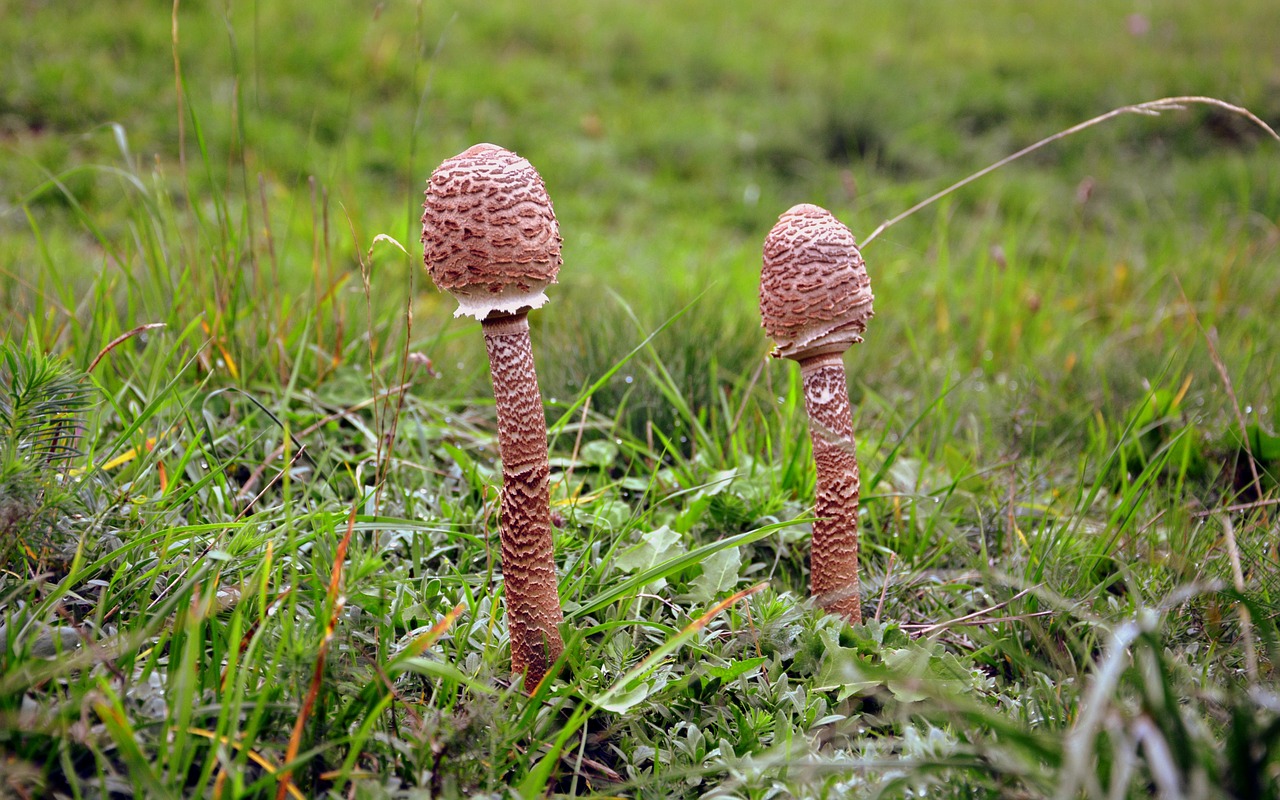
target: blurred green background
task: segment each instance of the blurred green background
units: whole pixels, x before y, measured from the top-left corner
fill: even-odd
[[[417,267],[418,209],[424,180],[436,163],[477,141],[493,141],[528,157],[544,176],[562,225],[565,265],[551,305],[536,317],[546,393],[571,395],[693,299],[701,298],[654,343],[692,395],[707,401],[714,380],[748,373],[768,349],[754,312],[760,241],[781,212],[798,201],[826,205],[860,237],[912,203],[1022,146],[1115,106],[1170,95],[1209,95],[1246,106],[1273,123],[1280,122],[1280,6],[1267,0],[1225,2],[986,4],[813,2],[801,9],[765,2],[349,3],[68,3],[4,1],[0,46],[0,307],[8,336],[36,317],[42,340],[86,363],[113,331],[77,340],[68,336],[67,318],[88,319],[88,286],[106,271],[117,290],[155,270],[168,274],[170,289],[116,301],[129,309],[120,327],[200,313],[225,319],[238,302],[262,319],[216,331],[248,375],[284,371],[294,349],[269,346],[271,317],[310,307],[346,322],[338,350],[365,329],[387,342],[409,296],[416,297],[413,340],[456,381],[423,389],[448,395],[485,381],[477,339]],[[1260,407],[1277,391],[1274,363],[1280,147],[1239,117],[1209,107],[1154,117],[1126,117],[1053,145],[894,227],[867,249],[878,315],[850,368],[881,390],[930,393],[962,376],[1023,382],[1014,404],[1030,402],[1043,415],[1078,399],[1131,402],[1144,384],[1170,372],[1195,374],[1194,395],[1218,385],[1188,309],[1216,329],[1245,399]],[[186,233],[184,246],[149,246],[131,209],[144,202]],[[405,243],[410,257],[382,244],[373,253],[373,323],[363,317],[357,263],[379,232]],[[606,396],[644,416],[662,415],[662,399],[620,381]],[[174,61],[186,93],[179,112]],[[205,287],[204,272],[225,277]]]

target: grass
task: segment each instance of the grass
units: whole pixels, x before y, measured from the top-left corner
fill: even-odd
[[[693,796],[1274,797],[1280,780],[1275,485],[1280,462],[1279,282],[1280,175],[1276,146],[1214,108],[1116,121],[1040,151],[888,230],[865,251],[878,301],[867,342],[847,357],[864,482],[864,626],[848,629],[804,602],[813,474],[797,372],[770,360],[754,307],[760,243],[781,210],[802,200],[827,205],[860,236],[937,189],[1027,144],[1115,106],[1172,94],[1214,95],[1280,122],[1272,4],[1242,0],[1227,8],[1175,3],[1147,13],[1149,31],[1132,34],[1126,5],[1073,8],[815,6],[801,16],[749,1],[726,13],[661,2],[634,7],[588,3],[341,6],[327,15],[301,4],[84,7],[69,21],[57,6],[1,4],[0,117],[0,555],[0,786],[24,796]],[[481,338],[422,277],[414,247],[422,181],[437,162],[482,139],[526,155],[545,176],[566,240],[562,284],[532,322],[552,438],[554,510],[567,643],[565,672],[530,696],[510,684],[496,543],[496,443]]]

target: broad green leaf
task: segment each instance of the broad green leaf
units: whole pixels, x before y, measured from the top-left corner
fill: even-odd
[[[615,562],[616,566],[623,571],[629,573],[648,570],[660,563],[684,552],[681,535],[665,525],[642,535],[641,542],[623,552]],[[667,585],[665,578],[660,577],[647,585],[650,590],[661,589]]]
[[[594,440],[583,445],[579,453],[579,458],[582,463],[589,466],[600,468],[608,467],[615,461],[619,454],[619,447],[611,440]]]
[[[756,657],[748,659],[732,661],[726,667],[706,666],[707,672],[710,677],[717,678],[726,683],[739,677],[762,665],[767,659],[763,657]]]
[[[736,469],[715,471],[705,485],[694,494],[693,501],[717,495],[725,491],[738,476],[740,472]]]
[[[644,586],[700,563],[714,553],[727,549],[753,543],[785,529],[812,521],[808,517],[766,525],[766,526],[712,542],[685,553],[681,553],[661,561],[653,566],[602,591],[594,597],[584,602],[580,607],[566,610],[566,619],[577,619],[591,614],[625,597],[632,596]]]
[[[917,641],[906,647],[885,652],[885,666],[896,676],[887,683],[890,690],[902,702],[916,702],[944,694],[957,694],[965,691],[969,684],[970,673],[954,655],[943,651],[939,646],[927,646]]]
[[[630,689],[615,693],[600,701],[600,708],[616,713],[622,713],[630,709],[647,698],[651,692],[651,687],[648,682],[642,681]]]
[[[632,515],[632,509],[627,503],[611,498],[607,498],[591,506],[590,510],[591,518],[590,525],[595,528],[610,531],[618,531],[624,528]]]
[[[879,680],[869,676],[870,670],[870,662],[859,655],[857,649],[841,646],[837,632],[825,630],[819,634],[824,646],[825,653],[811,691],[826,691],[838,688],[838,701],[880,684]]]
[[[695,602],[710,603],[721,594],[734,588],[738,580],[738,572],[741,566],[741,556],[738,548],[729,548],[707,557],[703,562],[703,573],[692,581],[690,596]]]

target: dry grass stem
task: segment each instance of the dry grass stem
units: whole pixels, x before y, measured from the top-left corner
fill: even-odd
[[[1183,110],[1185,106],[1194,104],[1214,106],[1242,116],[1262,129],[1272,138],[1280,143],[1280,135],[1265,122],[1247,109],[1215,98],[1196,96],[1179,96],[1166,98],[1120,107],[1061,131],[1028,146],[951,185],[920,202],[898,215],[882,223],[869,235],[863,239],[861,246],[863,250],[884,231],[926,207],[984,176],[1049,144],[1114,118],[1127,114],[1138,114],[1154,116],[1166,111]]]
[[[113,339],[99,351],[86,370],[86,372],[92,372],[97,365],[108,353],[121,344],[131,338],[149,330],[167,327],[167,323],[159,322],[140,325],[123,334]]]
[[[1256,647],[1253,638],[1253,629],[1251,615],[1245,604],[1239,604],[1238,610],[1247,674],[1255,682],[1258,678],[1258,663]],[[1235,536],[1234,526],[1226,514],[1218,517],[1222,527],[1232,572],[1233,585],[1238,593],[1243,594],[1245,590],[1245,581],[1238,547]]]
[[[1007,606],[1014,601],[1030,593],[1040,587],[1028,587],[1020,591],[1009,599],[960,617],[940,623],[924,625],[914,632],[919,635],[924,636],[936,631],[952,626],[966,623],[970,621]],[[904,628],[914,628],[914,625],[903,625]],[[1026,616],[1037,616],[1037,614],[1031,614]]]

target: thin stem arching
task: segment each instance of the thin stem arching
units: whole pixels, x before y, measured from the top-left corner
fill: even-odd
[[[1272,138],[1280,142],[1280,135],[1264,121],[1247,109],[1215,98],[1199,96],[1182,96],[1165,98],[1117,108],[1068,128],[1036,142],[970,175],[921,201],[898,215],[882,223],[869,235],[861,241],[863,250],[884,231],[944,197],[1002,167],[1058,140],[1124,114],[1137,114],[1156,116],[1165,111],[1182,110],[1186,105],[1197,104],[1214,106],[1242,116],[1258,126]]]

